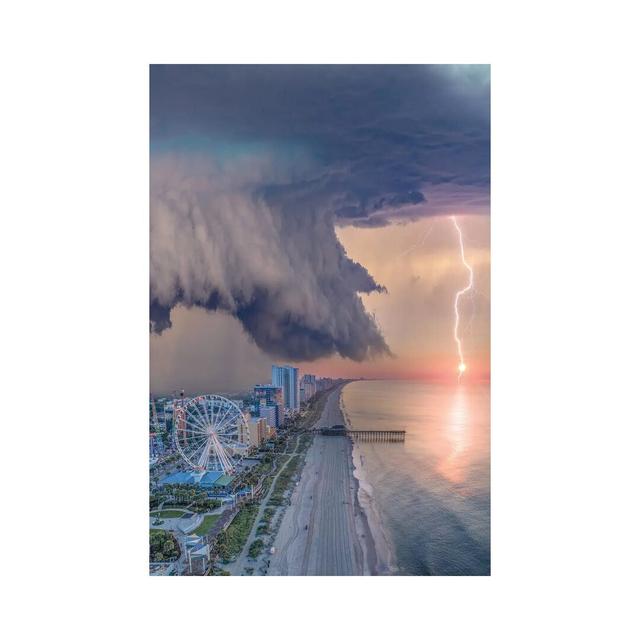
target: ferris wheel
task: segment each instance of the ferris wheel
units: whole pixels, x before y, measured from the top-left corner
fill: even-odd
[[[178,451],[192,469],[220,471],[227,474],[232,473],[236,460],[245,454],[248,428],[244,414],[235,402],[218,395],[204,395],[190,399],[176,408],[175,425],[175,440]]]

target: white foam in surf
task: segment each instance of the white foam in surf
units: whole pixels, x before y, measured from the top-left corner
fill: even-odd
[[[382,522],[381,517],[373,496],[373,488],[367,479],[364,465],[365,459],[358,442],[352,441],[353,475],[357,482],[358,490],[358,501],[365,515],[373,541],[377,558],[378,570],[380,574],[392,574],[397,572],[397,566],[393,546]],[[344,403],[342,389],[339,404],[347,428],[352,428],[352,424]]]

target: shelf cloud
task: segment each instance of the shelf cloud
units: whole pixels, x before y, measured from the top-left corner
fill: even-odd
[[[295,360],[311,360],[334,352],[357,361],[389,351],[373,319],[365,310],[358,294],[384,291],[362,266],[349,259],[337,239],[331,213],[321,208],[299,209],[294,198],[284,202],[260,193],[264,184],[283,183],[287,177],[282,164],[267,155],[258,155],[221,162],[219,158],[201,154],[168,153],[154,156],[151,167],[151,323],[153,331],[160,332],[169,327],[171,309],[178,304],[228,312],[235,316],[260,348],[272,355]]]

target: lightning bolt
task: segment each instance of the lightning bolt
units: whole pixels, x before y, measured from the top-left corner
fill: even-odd
[[[450,218],[456,228],[458,235],[461,258],[462,262],[470,274],[467,286],[456,293],[454,307],[455,316],[454,331],[454,337],[457,347],[459,361],[458,368],[458,381],[460,382],[462,376],[466,369],[466,365],[464,359],[461,339],[458,334],[460,319],[458,304],[461,297],[473,289],[474,283],[474,277],[473,270],[467,262],[465,257],[463,237],[462,233],[455,216],[450,216]]]

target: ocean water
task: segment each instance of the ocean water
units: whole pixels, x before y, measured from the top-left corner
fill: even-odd
[[[435,384],[422,382],[386,381],[358,381],[347,384],[343,392],[343,405],[353,429],[406,429],[405,443],[357,443],[356,455],[361,455],[365,479],[395,553],[398,572],[403,575],[490,575],[490,384]]]

